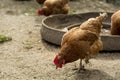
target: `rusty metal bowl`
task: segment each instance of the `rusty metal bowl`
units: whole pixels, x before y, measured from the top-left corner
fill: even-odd
[[[100,12],[90,12],[86,13],[74,14],[66,15],[64,14],[54,15],[47,17],[42,20],[42,27],[40,32],[41,32],[42,39],[43,39],[54,44],[59,45],[61,44],[61,41],[62,37],[66,31],[73,27],[75,27],[79,25],[84,21],[92,17],[94,17],[98,16]],[[120,36],[116,35],[111,35],[110,32],[110,21],[112,13],[108,13],[108,17],[103,23],[103,28],[101,34],[101,38],[103,42],[103,50],[120,50]]]

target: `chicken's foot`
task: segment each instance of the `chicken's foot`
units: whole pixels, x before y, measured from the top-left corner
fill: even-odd
[[[90,65],[91,67],[92,65],[89,60],[90,58],[91,57],[86,57],[84,61],[85,61],[85,63]]]
[[[91,58],[87,57],[85,60],[86,65],[87,64],[90,63],[89,60]]]
[[[74,68],[71,70],[78,70],[76,63],[74,61]]]

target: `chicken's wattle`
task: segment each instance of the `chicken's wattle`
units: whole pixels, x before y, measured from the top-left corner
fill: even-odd
[[[56,67],[62,68],[62,64],[64,63],[59,63],[58,60],[58,55],[57,55],[54,60],[54,65],[55,63]]]

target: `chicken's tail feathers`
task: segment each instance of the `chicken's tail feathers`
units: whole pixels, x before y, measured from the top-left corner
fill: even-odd
[[[102,22],[102,21],[108,17],[107,13],[100,13],[100,14],[97,18],[98,20]]]

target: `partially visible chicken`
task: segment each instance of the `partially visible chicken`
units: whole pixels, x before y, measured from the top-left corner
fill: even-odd
[[[111,18],[111,34],[114,35],[120,35],[120,10],[119,10],[113,14]]]
[[[44,3],[42,9],[41,7],[41,11],[39,8],[38,13],[38,15],[43,15],[47,16],[55,14],[68,14],[69,8],[68,4],[69,0],[46,0]]]
[[[82,64],[82,60],[90,57],[100,50],[101,50],[102,43],[99,38],[100,33],[102,24],[102,22],[106,17],[107,14],[105,13],[95,18],[91,18],[81,24],[80,27],[77,27],[73,28],[66,33],[64,35],[62,39],[61,47],[60,51],[56,56],[54,60],[54,65],[55,63],[56,67],[62,68],[62,65],[68,63],[75,61],[79,59],[80,59],[80,66],[79,70],[84,69],[84,66]]]

